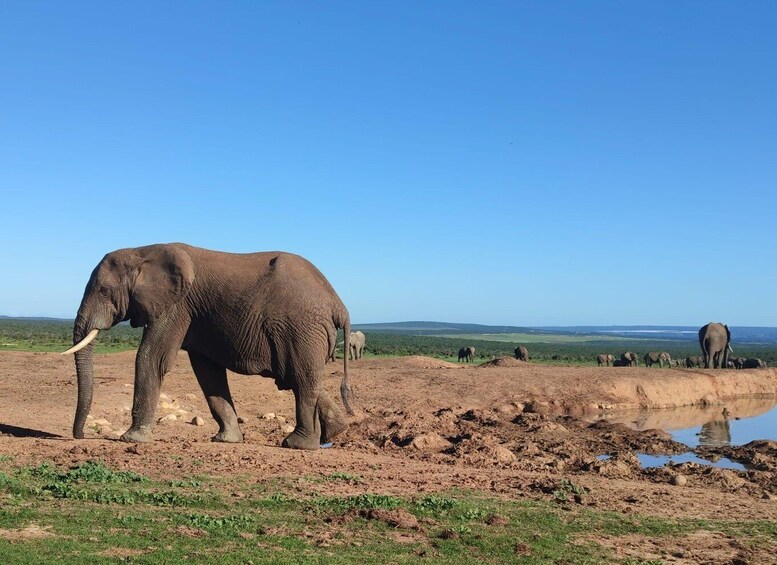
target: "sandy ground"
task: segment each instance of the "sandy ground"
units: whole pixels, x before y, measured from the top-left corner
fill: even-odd
[[[726,403],[746,415],[765,410],[777,395],[777,370],[725,371],[540,366],[504,359],[484,365],[458,365],[423,357],[372,359],[353,362],[351,371],[358,414],[350,428],[337,438],[333,447],[309,453],[279,448],[286,426],[293,425],[294,409],[292,393],[278,391],[271,379],[230,374],[230,384],[246,440],[237,446],[210,442],[217,429],[183,352],[164,382],[153,443],[134,446],[116,440],[129,425],[133,390],[134,352],[95,356],[95,397],[85,440],[73,440],[70,433],[76,400],[74,359],[56,354],[4,352],[0,354],[0,454],[14,455],[14,464],[47,460],[66,465],[98,458],[114,468],[133,470],[152,477],[243,474],[258,482],[279,476],[328,475],[339,471],[361,475],[362,482],[320,482],[329,495],[374,492],[409,495],[462,487],[508,498],[550,500],[565,480],[589,490],[576,504],[631,514],[718,519],[777,519],[777,442],[762,441],[739,448],[706,449],[706,456],[726,456],[749,465],[746,473],[690,464],[647,470],[641,469],[634,453],[673,454],[687,450],[658,429],[635,431],[616,421],[592,423],[592,414],[607,410],[704,404],[712,419]],[[769,561],[774,555],[757,555],[721,533],[715,540],[690,536],[679,541],[621,537],[597,542],[616,546],[618,555],[677,555],[673,562]],[[337,399],[342,370],[341,361],[327,366],[326,388]],[[703,410],[689,410],[690,426],[705,418]],[[660,410],[649,422],[661,426]],[[198,415],[205,425],[190,423]]]

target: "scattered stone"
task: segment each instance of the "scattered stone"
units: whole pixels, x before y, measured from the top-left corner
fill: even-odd
[[[505,404],[499,405],[496,409],[497,412],[504,414],[511,414],[516,412],[516,408],[514,404],[510,403],[511,404]]]
[[[515,454],[509,449],[501,445],[497,445],[493,448],[497,461],[505,463],[514,461],[516,458]]]
[[[262,419],[267,420],[271,420],[276,418],[276,414],[271,412],[269,412],[262,415]]]
[[[166,424],[171,423],[178,420],[178,415],[174,414],[169,414],[160,418],[156,421],[160,424]]]
[[[167,401],[160,401],[158,405],[160,409],[167,410],[177,410],[180,406],[174,401],[171,402]]]
[[[193,393],[187,393],[185,396],[186,399],[191,400],[195,400],[199,397]]]
[[[75,454],[88,454],[88,448],[84,446],[77,445],[70,449],[68,453]]]
[[[285,417],[281,416],[276,416],[276,420],[281,424],[285,424],[286,422],[287,421]]]
[[[190,423],[196,426],[203,426],[205,423],[204,419],[198,416],[195,416],[191,421]]]
[[[110,428],[111,424],[108,420],[104,418],[100,418],[92,421],[91,424],[96,426]]]
[[[687,479],[684,475],[677,473],[679,474],[673,474],[670,479],[670,484],[677,486],[685,486],[687,483]]]
[[[430,452],[439,452],[452,446],[452,444],[435,432],[429,432],[429,433],[419,435],[413,438],[408,446],[419,451]]]
[[[284,425],[281,429],[283,433],[288,434],[292,433],[294,431],[295,427],[287,424],[288,425]]]
[[[161,393],[159,398],[161,399],[159,400],[170,401],[172,400],[170,396],[164,393]]]

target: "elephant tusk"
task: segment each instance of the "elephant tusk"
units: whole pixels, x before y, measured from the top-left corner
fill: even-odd
[[[61,355],[66,355],[80,351],[82,349],[95,339],[99,332],[99,329],[93,329],[78,343],[66,351],[62,352]]]

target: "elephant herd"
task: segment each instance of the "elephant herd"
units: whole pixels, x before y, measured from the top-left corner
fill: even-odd
[[[464,361],[469,363],[469,362],[473,361],[475,353],[475,347],[470,346],[466,347],[460,347],[458,354],[458,362]],[[528,349],[524,346],[517,346],[514,351],[515,359],[527,362],[529,361],[529,356]]]
[[[648,352],[643,357],[646,368],[657,364],[662,368],[666,362],[667,367],[745,369],[766,368],[766,363],[759,358],[729,357],[729,353],[733,353],[730,343],[730,331],[725,324],[711,322],[699,329],[699,342],[703,356],[691,356],[678,360],[673,360],[668,352]],[[618,360],[612,354],[598,354],[596,359],[599,366],[638,366],[638,355],[633,352],[624,352]]]

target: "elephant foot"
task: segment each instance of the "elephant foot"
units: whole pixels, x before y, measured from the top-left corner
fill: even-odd
[[[151,426],[141,426],[139,427],[132,427],[125,432],[120,438],[123,441],[133,443],[146,443],[152,441],[151,432]]]
[[[320,441],[312,438],[308,435],[300,433],[295,428],[295,431],[288,435],[282,442],[282,447],[296,449],[316,450],[320,448]]]
[[[211,441],[215,442],[236,443],[240,443],[243,441],[243,437],[242,432],[238,429],[228,429],[230,430],[221,431],[212,437]]]
[[[322,444],[331,442],[332,439],[347,429],[349,424],[341,418],[332,418],[326,419],[322,418],[320,421],[321,425],[321,437],[320,441]]]

